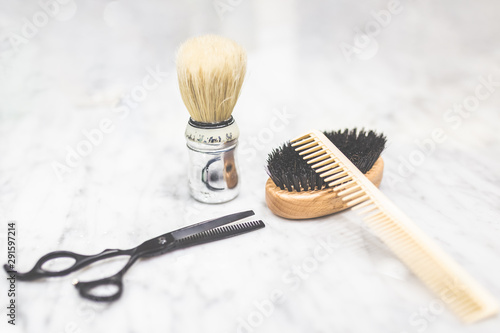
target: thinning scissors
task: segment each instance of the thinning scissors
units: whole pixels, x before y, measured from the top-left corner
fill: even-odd
[[[229,223],[254,215],[253,211],[249,210],[205,221],[182,228],[156,237],[146,241],[137,247],[126,250],[114,249],[107,249],[97,255],[83,255],[68,251],[59,251],[51,252],[41,257],[30,271],[25,273],[16,272],[16,279],[23,281],[32,281],[40,278],[64,276],[98,261],[117,256],[130,256],[129,260],[119,272],[109,277],[87,282],[76,282],[75,286],[82,297],[96,301],[110,302],[118,299],[123,291],[122,277],[138,258],[157,256],[175,250],[219,240],[248,232],[265,227],[264,223],[260,220],[224,226]],[[74,259],[74,263],[70,267],[57,271],[50,271],[42,267],[45,263],[58,258],[67,258]],[[100,295],[95,293],[96,288],[102,286],[115,286],[116,292],[105,295]],[[8,265],[4,265],[4,269],[10,273]]]

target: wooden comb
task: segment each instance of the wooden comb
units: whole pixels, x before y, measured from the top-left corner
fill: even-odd
[[[367,179],[323,133],[315,130],[291,141],[292,145],[320,176],[325,178],[325,182],[346,202],[347,206],[357,210],[367,224],[406,265],[461,318],[464,322],[471,323],[495,315],[498,311],[498,302],[484,289],[462,268],[424,233],[375,186]]]
[[[299,191],[301,192],[284,190],[277,187],[270,177],[265,184],[265,198],[268,208],[276,215],[289,219],[311,219],[339,212],[349,208],[346,203],[331,188],[327,187],[318,190]],[[371,169],[365,175],[374,185],[378,187],[382,181],[384,165],[383,159],[379,157]]]

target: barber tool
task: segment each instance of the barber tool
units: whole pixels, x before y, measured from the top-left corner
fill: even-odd
[[[190,161],[187,168],[190,193],[196,200],[206,203],[220,203],[228,201],[234,198],[238,195],[240,185],[235,151],[238,143],[239,129],[232,115],[233,109],[238,99],[246,71],[246,54],[243,48],[234,41],[220,36],[209,35],[189,39],[180,47],[177,57],[177,70],[179,87],[183,101],[189,112],[190,118],[185,133]]]
[[[314,130],[291,141],[292,145],[300,156],[304,159],[348,206],[359,212],[365,222],[410,269],[433,291],[465,322],[471,323],[497,314],[499,309],[497,301],[430,238],[423,232],[376,187],[363,174],[322,132]]]
[[[295,151],[292,145],[288,142],[275,149],[268,155],[266,170],[270,178],[266,181],[265,190],[266,202],[270,210],[277,215],[289,219],[309,219],[327,215],[347,209],[347,204],[327,184]],[[380,155],[385,147],[386,139],[384,135],[371,131],[359,130],[355,129],[350,129],[323,132],[327,138],[339,148],[344,154],[375,186],[379,186],[383,177],[384,162]]]
[[[179,249],[215,241],[235,236],[265,227],[264,223],[260,220],[223,226],[232,222],[254,215],[253,211],[249,210],[198,223],[161,235],[146,241],[137,247],[126,250],[114,249],[107,249],[97,255],[83,255],[68,251],[59,251],[51,252],[41,257],[30,272],[24,273],[16,273],[16,279],[22,281],[32,281],[40,278],[64,276],[98,261],[118,256],[130,256],[129,260],[121,270],[112,276],[94,281],[82,282],[78,281],[74,283],[82,297],[96,301],[108,302],[116,300],[121,296],[123,289],[122,277],[132,265],[140,258],[156,256]],[[43,268],[46,263],[57,258],[67,258],[74,259],[74,263],[70,267],[57,271],[53,271]],[[114,287],[107,295],[97,294],[96,289],[103,286]],[[4,269],[10,273],[8,266],[4,264]]]

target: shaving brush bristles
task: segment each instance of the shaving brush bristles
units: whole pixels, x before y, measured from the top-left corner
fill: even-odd
[[[191,117],[194,121],[206,123],[217,123],[229,119],[239,96],[246,71],[246,54],[244,49],[234,41],[220,36],[212,35],[206,35],[187,40],[179,49],[177,57],[177,70],[179,87],[183,101],[187,108]]]

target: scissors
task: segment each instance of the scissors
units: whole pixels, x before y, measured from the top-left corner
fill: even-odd
[[[107,249],[97,255],[83,255],[68,251],[57,251],[51,252],[41,257],[30,271],[25,273],[15,272],[17,279],[23,281],[32,281],[40,278],[64,276],[98,261],[117,256],[129,256],[129,260],[123,268],[114,275],[106,278],[85,282],[76,281],[74,284],[82,297],[95,301],[110,302],[119,299],[123,291],[123,276],[132,265],[140,258],[156,256],[175,250],[219,240],[235,236],[265,227],[264,223],[260,220],[224,226],[229,223],[254,215],[253,211],[249,210],[224,216],[194,224],[156,237],[146,241],[137,247],[126,250],[114,249]],[[45,263],[58,258],[70,258],[76,260],[70,267],[57,271],[46,270],[42,267]],[[105,295],[96,294],[96,287],[111,286],[116,292]],[[12,273],[7,265],[3,265],[6,271]]]

